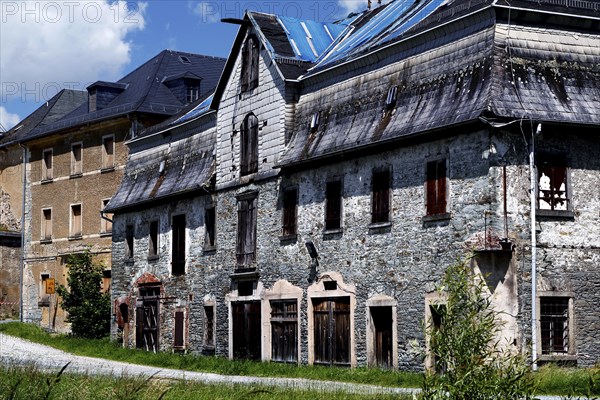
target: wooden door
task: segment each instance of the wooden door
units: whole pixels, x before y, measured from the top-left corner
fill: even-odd
[[[322,299],[313,299],[313,306],[314,330],[314,352],[316,364],[341,365],[350,365],[350,300],[347,296],[342,298]]]
[[[160,288],[140,288],[140,298],[141,300],[136,308],[136,347],[141,348],[147,351],[158,352],[159,348],[158,342],[159,328],[159,302]]]
[[[298,327],[297,300],[271,301],[271,308],[272,345],[272,352],[271,357],[272,361],[296,363],[298,359]]]
[[[393,363],[392,326],[392,307],[372,307],[370,308],[374,331],[374,346],[376,358],[376,365],[378,366],[387,368],[392,367]]]
[[[234,358],[243,359],[250,359],[259,360],[261,357],[261,325],[260,302],[232,302],[233,354]]]

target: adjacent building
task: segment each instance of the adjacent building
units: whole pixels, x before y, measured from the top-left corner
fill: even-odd
[[[25,148],[23,163],[26,172],[23,203],[25,207],[23,283],[23,316],[25,321],[35,322],[53,330],[64,331],[68,328],[56,294],[52,293],[52,285],[66,284],[66,265],[69,255],[89,250],[104,267],[103,290],[110,290],[111,272],[112,220],[110,215],[102,212],[119,186],[128,153],[123,141],[134,138],[145,128],[161,122],[214,90],[225,60],[201,55],[165,50],[116,82],[99,81],[87,87],[87,91],[63,90],[7,134],[7,139]],[[28,120],[36,116],[40,116],[40,121],[34,124],[27,124]]]

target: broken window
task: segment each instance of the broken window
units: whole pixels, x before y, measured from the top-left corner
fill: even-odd
[[[175,215],[172,220],[172,275],[180,275],[185,273],[186,249],[186,219],[185,215]]]
[[[205,321],[204,330],[204,347],[209,348],[214,348],[215,345],[214,336],[215,325],[214,320],[214,306],[210,305],[208,306],[204,306]]]
[[[389,168],[384,170],[374,171],[372,177],[372,224],[390,222],[390,178],[391,176]]]
[[[158,237],[159,225],[158,221],[151,221],[149,225],[149,238],[148,259],[154,259],[158,258]]]
[[[72,145],[71,150],[71,175],[81,175],[83,171],[82,164],[82,143],[77,143]]]
[[[272,338],[272,352],[271,357],[272,361],[287,362],[296,363],[298,359],[298,304],[297,300],[279,300],[275,301],[271,301],[271,316]]]
[[[82,237],[82,208],[81,204],[76,204],[71,206],[71,210],[70,231],[70,237]]]
[[[553,155],[542,155],[537,156],[538,184],[538,190],[537,194],[538,202],[538,209],[545,210],[556,210],[565,211],[570,210],[570,195],[568,187],[568,169],[566,166],[566,160],[564,156]]]
[[[50,209],[43,209],[42,212],[42,234],[41,236],[42,240],[52,240],[52,210]]]
[[[241,128],[240,161],[240,171],[241,175],[245,175],[256,172],[258,169],[258,118],[253,114],[248,114],[243,121]]]
[[[325,299],[313,299],[314,329],[314,359],[316,364],[337,365],[350,365],[350,297],[341,297],[343,298]]]
[[[297,205],[298,201],[297,196],[297,190],[298,189],[294,188],[284,190],[283,195],[283,230],[282,232],[283,236],[292,236],[296,234],[297,224]]]
[[[214,206],[211,206],[205,209],[205,250],[210,250],[215,248],[216,243],[215,238],[216,240],[216,210]]]
[[[257,193],[254,192],[238,197],[238,216],[237,239],[236,249],[237,261],[237,265],[240,267],[252,265],[256,258],[256,213]]]
[[[447,173],[446,160],[444,159],[428,162],[427,161],[426,168],[426,216],[447,214],[446,204],[447,188]]]
[[[180,349],[184,348],[185,344],[184,338],[185,330],[185,326],[184,311],[176,311],[175,313],[174,336],[173,334],[174,339],[173,346],[176,349]]]
[[[42,172],[42,181],[51,180],[53,179],[53,150],[51,149],[47,149],[43,151]]]
[[[320,120],[320,112],[318,111],[312,114],[310,125],[310,131],[312,132],[316,132],[319,126]]]
[[[113,135],[109,136],[102,137],[102,169],[110,169],[114,168],[114,150],[115,152],[114,145],[115,145],[114,140],[114,136]]]
[[[126,249],[125,256],[127,260],[133,260],[134,254],[134,229],[133,225],[127,225],[126,228],[126,236],[125,240],[126,244]]]
[[[388,91],[386,101],[386,109],[389,110],[393,109],[396,104],[397,100],[397,86],[392,86]]]
[[[342,180],[337,180],[335,181],[327,182],[326,187],[325,216],[325,230],[335,230],[341,228],[342,200]]]
[[[570,333],[569,314],[569,304],[570,298],[566,297],[552,297],[540,297],[540,328],[542,354],[565,354],[569,352],[569,337]]]
[[[112,220],[113,214],[109,214],[103,213],[101,219],[101,233],[108,233],[112,232],[112,222],[108,220]],[[110,199],[103,199],[102,202],[102,210],[104,210],[110,201]]]
[[[244,92],[251,90],[258,87],[259,77],[259,44],[256,36],[249,36],[243,46],[242,53],[241,85],[241,91]]]

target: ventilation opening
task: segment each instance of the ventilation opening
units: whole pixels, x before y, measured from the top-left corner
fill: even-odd
[[[241,296],[250,296],[253,294],[254,286],[254,281],[242,281],[238,282],[238,295]]]
[[[191,64],[191,60],[188,57],[184,56],[179,56],[179,59],[181,63],[186,64]]]
[[[311,119],[310,126],[310,128],[311,132],[315,132],[318,128],[320,119],[320,114],[318,111],[314,113]]]
[[[337,288],[337,281],[325,281],[324,284],[324,288],[326,291],[330,291],[338,289]]]

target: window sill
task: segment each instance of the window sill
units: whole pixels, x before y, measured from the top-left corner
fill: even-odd
[[[260,276],[259,272],[254,268],[248,268],[244,269],[238,268],[234,271],[234,273],[229,275],[231,279],[242,280],[258,279]]]
[[[392,222],[388,221],[386,222],[372,223],[368,226],[369,234],[380,234],[392,232],[391,231]]]
[[[49,301],[42,301],[38,302],[38,307],[49,307],[50,305]]]
[[[40,240],[40,244],[48,244],[52,243],[53,240],[50,238],[45,238],[47,239],[42,239]]]
[[[574,220],[575,216],[575,212],[568,210],[554,210],[536,209],[536,216],[541,219],[552,220]]]
[[[147,257],[147,261],[150,262],[154,262],[158,260],[159,260],[159,255],[150,255]]]
[[[72,174],[68,177],[71,179],[74,179],[79,178],[83,176],[83,173],[78,173],[74,174]]]
[[[452,216],[451,213],[446,213],[442,214],[428,215],[422,217],[422,222],[424,223],[431,222],[446,221],[450,220]]]
[[[215,247],[217,246],[205,246],[203,250],[203,253],[206,254],[212,254],[216,253],[217,248]]]
[[[53,178],[45,178],[47,179],[43,179],[41,182],[42,185],[49,184],[53,182]]]
[[[83,238],[84,237],[80,234],[77,235],[69,236],[68,239],[70,241],[82,240]]]
[[[343,228],[336,228],[334,229],[326,229],[323,231],[323,235],[332,236],[330,235],[342,234],[343,232]]]
[[[545,362],[560,361],[577,361],[577,357],[576,355],[568,354],[543,354],[539,356],[539,361]]]
[[[297,234],[291,234],[289,235],[283,235],[279,236],[280,243],[283,244],[288,244],[295,243],[297,240]]]
[[[111,167],[105,167],[101,168],[100,173],[102,174],[111,172],[115,171],[115,167],[113,166],[109,166]]]
[[[100,237],[111,237],[112,235],[112,231],[110,232],[102,232],[100,233]]]

